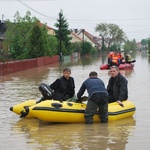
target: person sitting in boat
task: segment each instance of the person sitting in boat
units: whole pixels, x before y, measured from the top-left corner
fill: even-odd
[[[108,121],[108,93],[105,87],[104,83],[101,79],[97,77],[97,72],[93,71],[89,73],[89,78],[84,81],[81,86],[77,94],[77,98],[79,98],[79,100],[84,93],[86,89],[87,90],[89,99],[88,100],[86,109],[84,115],[86,123],[87,124],[93,124],[93,117],[96,113],[98,108],[99,108],[99,115],[102,123],[107,123]]]
[[[120,63],[120,57],[118,53],[118,52],[115,51],[112,56],[111,61],[109,66],[117,65],[117,67]]]
[[[108,55],[108,65],[110,65],[112,61],[112,57],[114,53],[113,52],[109,52]]]
[[[121,53],[122,52],[118,52],[118,60],[120,65],[122,63],[123,57]]]
[[[124,58],[126,63],[131,63],[132,59],[131,55],[130,55],[125,52],[124,54]]]
[[[61,101],[65,101],[67,100],[75,97],[75,87],[74,78],[70,76],[71,74],[71,69],[67,67],[63,69],[63,76],[55,80],[50,86],[50,87],[53,91],[52,99]],[[42,97],[38,102],[40,102],[47,99],[45,98],[47,97]]]
[[[110,69],[110,72],[111,76],[108,82],[107,89],[107,90],[109,94],[108,99],[108,103],[115,102],[116,102],[122,106],[123,105],[122,102],[123,101],[128,99],[128,82],[126,78],[124,76],[120,74],[119,69],[118,67],[114,65],[114,67],[113,65]]]

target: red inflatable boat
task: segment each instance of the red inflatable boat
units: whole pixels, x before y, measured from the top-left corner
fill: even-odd
[[[121,64],[118,66],[120,70],[121,69],[133,69],[134,67],[134,63],[125,63]],[[109,69],[109,65],[107,64],[103,64],[100,66],[100,70],[104,70]]]

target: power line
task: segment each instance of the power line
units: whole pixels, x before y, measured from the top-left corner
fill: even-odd
[[[22,1],[20,0],[16,0],[26,7],[35,12],[47,18],[52,19],[56,19],[56,18],[48,16],[32,8],[26,4]],[[40,0],[38,0],[38,1],[39,1]]]
[[[59,1],[57,0],[24,0],[27,1],[36,1],[34,2],[39,1]],[[16,0],[0,0],[1,1],[12,1],[10,2],[14,1],[18,1]]]

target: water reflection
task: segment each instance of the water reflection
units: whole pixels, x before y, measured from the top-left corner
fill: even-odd
[[[123,69],[125,70],[120,70],[120,73],[127,78],[131,77],[132,73],[134,73],[134,69]]]
[[[92,125],[80,124],[52,124],[41,122],[36,119],[22,119],[17,122],[12,127],[12,131],[19,135],[24,135],[25,137],[25,141],[29,143],[30,143],[30,147],[32,147],[32,149],[40,149],[44,150],[51,149],[61,149],[65,150],[70,149],[76,150],[74,149],[91,149],[95,148],[102,149],[108,149],[115,150],[117,149],[124,150],[128,141],[129,137],[133,135],[134,127],[136,123],[134,119],[132,117],[123,120],[112,122],[108,124],[103,124],[97,123]]]
[[[98,123],[91,126],[83,124],[47,124],[39,121],[35,119],[31,120],[19,119],[18,115],[15,114],[9,111],[10,106],[12,106],[26,100],[31,99],[37,99],[41,97],[41,95],[38,89],[39,84],[42,82],[50,84],[58,77],[62,75],[62,69],[67,66],[71,67],[72,73],[73,78],[74,76],[76,87],[76,92],[77,92],[82,83],[88,76],[89,72],[94,70],[98,72],[98,75],[105,83],[107,85],[109,77],[109,70],[100,70],[99,68],[102,62],[107,61],[104,56],[86,57],[79,59],[75,59],[70,61],[65,61],[61,63],[56,63],[52,65],[48,65],[43,67],[37,68],[16,73],[6,76],[0,78],[0,120],[1,118],[0,127],[1,127],[0,134],[0,149],[9,150],[14,150],[18,149],[27,150],[38,150],[36,149],[45,150],[50,150],[54,149],[67,150],[74,149],[72,150],[87,149],[95,149],[108,150],[112,149],[116,150],[135,149],[135,142],[136,144],[136,150],[149,149],[149,144],[148,142],[150,134],[149,129],[149,116],[150,112],[149,105],[149,99],[150,95],[149,91],[150,87],[150,63],[150,59],[146,52],[142,51],[136,53],[135,61],[136,59],[134,70],[121,70],[121,73],[126,76],[129,84],[129,99],[135,103],[137,109],[135,116],[134,114],[135,121],[132,117],[127,119],[108,123],[108,125]]]
[[[108,61],[108,57],[107,53],[102,53],[101,56],[101,65],[107,63],[105,64],[109,63],[106,61]]]
[[[150,64],[150,53],[148,57],[148,61]]]

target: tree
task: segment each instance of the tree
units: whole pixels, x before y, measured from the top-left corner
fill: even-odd
[[[92,47],[91,43],[85,41],[81,43],[80,42],[82,49],[81,47],[80,54],[83,55],[88,54],[92,54],[96,53],[97,49],[96,51],[96,48]]]
[[[141,45],[145,45],[144,46],[148,44],[148,43],[147,39],[142,39],[141,41]]]
[[[34,17],[32,19],[31,17],[31,13],[28,11],[25,16],[26,17],[21,18],[18,12],[15,14],[15,18],[13,23],[9,21],[7,22],[7,26],[6,37],[4,42],[7,47],[8,47],[10,51],[9,51],[11,58],[16,59],[23,59],[34,58],[44,56],[50,56],[56,54],[56,49],[58,44],[56,38],[49,35],[47,30],[46,25],[44,25],[40,26],[40,23],[38,19]]]
[[[37,19],[35,17],[31,18],[31,13],[28,11],[25,16],[26,17],[21,18],[18,11],[15,15],[14,18],[15,18],[13,23],[9,21],[6,22],[7,31],[6,32],[6,38],[4,40],[4,45],[9,48],[9,52],[12,58],[15,59],[25,59],[26,57],[29,46],[29,39],[31,32],[30,32],[32,28],[33,23],[37,21]]]
[[[46,40],[45,38],[44,40],[42,33],[42,29],[39,25],[38,22],[36,23],[35,24],[32,29],[31,32],[30,40],[28,41],[30,41],[29,44],[30,42],[29,48],[29,52],[28,54],[29,58],[34,58],[44,56],[46,55],[46,52],[47,46],[45,48],[45,44],[47,45]]]
[[[98,34],[101,36],[102,36],[105,42],[105,44],[106,42],[108,46],[107,48],[109,49],[111,45],[121,45],[121,43],[125,42],[127,38],[125,34],[122,29],[118,28],[120,27],[114,24],[100,23],[102,24],[98,24],[95,28],[95,31],[100,33]]]
[[[145,49],[147,49],[148,41],[147,39],[142,39],[141,42],[142,47],[143,51]]]
[[[69,28],[69,26],[66,19],[65,18],[63,14],[63,13],[62,9],[59,13],[59,18],[57,19],[57,23],[55,23],[55,27],[58,29],[55,31],[56,35],[55,35],[59,42],[59,49],[58,53],[61,57],[62,53],[64,55],[69,55],[71,53],[70,48],[70,43],[71,37],[69,37],[69,36],[71,32],[68,28]]]
[[[150,55],[150,37],[148,40],[148,52]]]
[[[124,45],[123,47],[124,51],[128,52],[128,51],[132,50],[135,51],[136,49],[136,40],[134,39],[131,41],[127,40]]]

